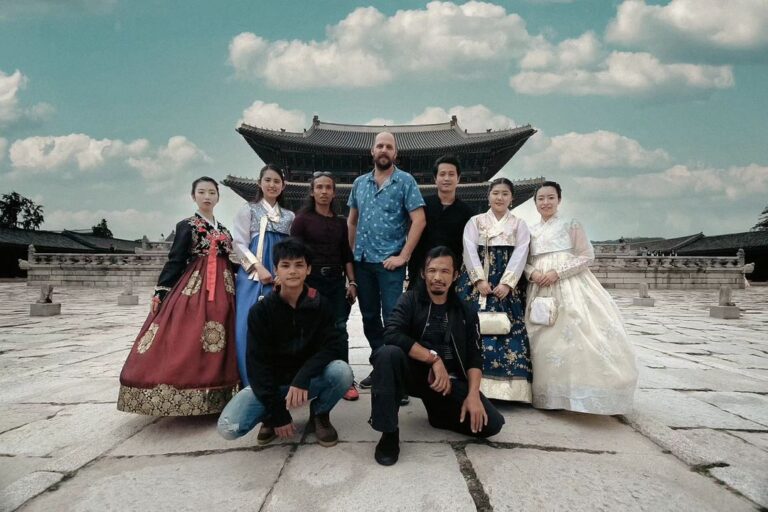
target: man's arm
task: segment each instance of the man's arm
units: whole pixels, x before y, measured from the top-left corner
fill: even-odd
[[[391,256],[383,262],[384,269],[393,270],[406,264],[409,260],[417,244],[426,225],[426,219],[423,206],[414,210],[409,212],[411,223],[407,236],[406,243],[397,256]]]
[[[311,344],[313,353],[304,363],[291,382],[291,386],[308,390],[312,378],[320,375],[327,365],[338,358],[343,341],[343,333],[335,326],[335,318],[329,304],[322,298],[319,313],[320,317],[317,329],[312,335]]]
[[[355,247],[356,233],[359,217],[359,212],[357,208],[350,208],[349,215],[347,219],[348,237],[350,249],[354,252]]]
[[[468,383],[468,394],[462,405],[460,416],[460,422],[464,422],[468,413],[469,415],[470,425],[472,433],[480,432],[488,422],[488,416],[480,397],[480,386],[482,375],[482,371],[477,368],[471,368],[467,371]]]

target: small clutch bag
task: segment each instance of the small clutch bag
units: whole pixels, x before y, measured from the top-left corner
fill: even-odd
[[[508,314],[504,312],[479,311],[478,313],[480,333],[483,335],[507,335],[511,330],[512,326]],[[480,302],[479,300],[480,309],[484,309],[486,306],[486,297],[481,295]]]
[[[555,297],[535,297],[531,303],[530,310],[529,319],[531,323],[546,326],[553,326],[557,318],[557,305]]]

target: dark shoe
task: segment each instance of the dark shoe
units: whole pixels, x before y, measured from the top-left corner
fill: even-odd
[[[383,432],[381,438],[377,444],[375,450],[375,459],[377,463],[386,466],[394,465],[398,460],[400,450],[399,447],[399,429],[393,432]]]
[[[338,442],[338,434],[336,430],[330,422],[329,413],[319,414],[313,415],[310,422],[318,442],[322,447],[330,447],[335,446]]]
[[[359,387],[362,389],[368,389],[372,388],[372,378],[373,372],[371,372],[368,376],[361,381],[359,383]]]
[[[267,427],[262,424],[259,431],[257,435],[257,443],[260,447],[268,444],[272,442],[277,436],[273,428]]]
[[[342,398],[345,400],[350,401],[355,401],[359,399],[359,393],[357,389],[356,384],[354,381],[353,383],[350,387],[345,393]]]
[[[402,406],[406,406],[410,403],[409,396],[407,395],[403,395],[400,400],[399,405]]]

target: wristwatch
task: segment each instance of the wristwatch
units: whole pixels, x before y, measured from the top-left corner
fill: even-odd
[[[429,350],[429,352],[433,357],[432,362],[431,360],[430,365],[432,365],[436,363],[440,358],[438,354],[435,350]]]

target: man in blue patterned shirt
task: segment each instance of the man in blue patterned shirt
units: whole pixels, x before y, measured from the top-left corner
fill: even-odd
[[[383,345],[384,325],[402,292],[407,264],[425,226],[424,201],[412,175],[395,167],[397,148],[394,135],[388,132],[377,134],[371,151],[375,167],[371,172],[360,176],[354,181],[348,202],[350,209],[348,220],[349,242],[354,254],[356,279],[358,284],[358,298],[363,322],[364,332],[373,352]],[[370,375],[359,384],[364,388],[369,388],[372,380]]]

